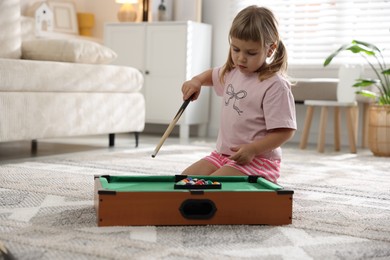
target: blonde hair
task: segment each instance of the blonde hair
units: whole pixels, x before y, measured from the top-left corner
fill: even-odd
[[[264,63],[257,71],[259,76],[260,81],[264,80],[278,73],[285,74],[287,70],[287,51],[279,36],[278,27],[278,23],[272,11],[264,7],[260,7],[253,5],[241,10],[234,19],[229,34],[229,43],[231,38],[235,38],[246,41],[260,42],[262,49],[267,50],[272,44],[276,45],[273,55],[269,61]],[[234,69],[234,64],[231,55],[231,48],[229,48],[229,53],[227,61],[225,64],[220,77],[221,82],[224,82],[224,78],[225,74]]]

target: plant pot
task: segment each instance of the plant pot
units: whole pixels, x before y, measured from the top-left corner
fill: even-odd
[[[375,156],[390,156],[390,105],[370,105],[369,109],[369,113],[368,144],[370,149]]]

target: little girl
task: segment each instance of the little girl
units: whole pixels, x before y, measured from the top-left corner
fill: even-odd
[[[294,135],[296,128],[295,109],[294,100],[289,82],[283,76],[287,68],[287,55],[285,47],[279,37],[276,19],[271,11],[263,7],[249,6],[238,13],[233,21],[229,35],[230,49],[228,59],[224,66],[208,70],[185,82],[182,87],[183,99],[188,99],[194,94],[191,100],[196,100],[200,94],[201,86],[212,86],[218,96],[222,96],[221,121],[215,151],[185,169],[182,174],[191,175],[223,175],[227,176],[250,175],[261,176],[275,183],[280,175],[281,150],[280,146],[287,141]]]

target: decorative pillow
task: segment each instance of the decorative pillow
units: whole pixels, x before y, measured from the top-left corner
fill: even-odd
[[[8,58],[19,59],[21,55],[21,37],[20,14],[20,1],[10,0],[0,0],[0,29],[1,27],[0,36],[0,58]]]
[[[80,63],[97,64],[107,64],[116,59],[117,55],[113,50],[98,43],[86,40],[74,39],[35,39],[31,40],[22,41],[22,59],[68,62]]]

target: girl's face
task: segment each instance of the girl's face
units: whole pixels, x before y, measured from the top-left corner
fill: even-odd
[[[248,41],[241,40],[237,38],[231,37],[231,45],[230,49],[231,57],[236,68],[237,68],[244,74],[248,75],[258,70],[264,63],[267,57],[267,53],[269,50],[262,48],[260,42]]]

